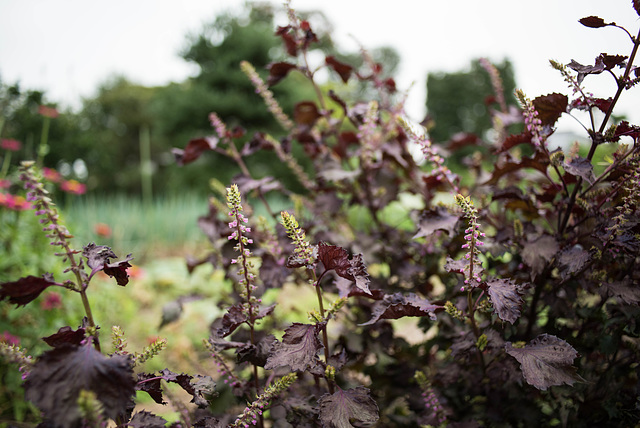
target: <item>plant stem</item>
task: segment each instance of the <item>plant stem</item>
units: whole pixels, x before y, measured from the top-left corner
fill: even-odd
[[[481,334],[477,324],[475,320],[475,311],[474,304],[472,296],[472,292],[473,288],[470,288],[467,294],[468,315],[476,341],[480,338]],[[478,354],[478,359],[481,365],[483,373],[486,374],[486,364],[484,360],[484,356],[481,350],[476,347]]]
[[[96,325],[94,321],[88,298],[85,289],[80,291],[80,293],[84,309],[86,314],[89,326],[95,329]],[[95,347],[98,352],[102,352],[101,351],[100,343],[98,338],[97,329],[94,336],[95,343]]]
[[[139,144],[140,148],[140,170],[141,176],[142,198],[144,204],[147,208],[151,205],[153,196],[152,183],[152,170],[150,150],[151,140],[149,127],[145,125],[140,128]]]
[[[632,51],[627,61],[627,65],[624,73],[621,79],[617,80],[618,88],[616,92],[598,131],[600,133],[604,132],[606,125],[614,110],[616,104],[626,86],[626,82],[628,78],[633,67],[633,63],[639,47],[640,45],[640,29],[636,37]]]
[[[41,136],[41,140],[37,152],[37,157],[36,166],[40,169],[43,165],[44,158],[49,150],[48,143],[47,145],[51,118],[47,116],[44,116],[43,125]]]
[[[7,174],[9,169],[12,156],[12,152],[8,150],[5,154],[3,161],[2,169],[0,171],[0,180],[4,179],[5,178]]]
[[[325,314],[321,289],[319,285],[320,280],[322,279],[322,274],[317,280],[315,277],[315,272],[312,271],[315,282],[314,283],[318,299],[320,314],[324,320]],[[323,323],[321,327],[324,349],[325,358],[325,362],[328,364],[329,359],[330,355],[329,356],[328,336],[327,332],[326,323]],[[327,382],[330,394],[333,394],[335,390],[334,391],[334,386],[333,381],[327,378]]]

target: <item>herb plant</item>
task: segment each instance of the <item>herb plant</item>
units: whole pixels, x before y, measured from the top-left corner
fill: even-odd
[[[123,330],[112,327],[113,350],[107,351],[86,297],[92,277],[101,270],[126,286],[129,256],[119,262],[110,248],[89,243],[82,251],[71,249],[69,237],[32,164],[24,164],[22,177],[46,231],[74,279],[59,282],[50,275],[27,277],[1,285],[0,297],[20,306],[30,303],[48,287],[62,287],[81,295],[86,315],[76,330],[68,326],[44,340],[54,348],[35,360],[17,346],[1,345],[2,354],[21,366],[27,396],[43,411],[44,426],[97,426],[112,418],[120,426],[148,427],[165,425],[165,419],[145,411],[133,412],[135,390],[144,392],[164,404],[163,381],[181,385],[200,409],[182,407],[181,420],[171,426],[225,427],[476,426],[633,426],[639,419],[638,370],[640,334],[638,273],[640,180],[640,126],[612,120],[618,99],[640,82],[640,69],[633,65],[640,43],[640,36],[593,15],[579,21],[587,27],[626,31],[630,39],[630,55],[599,53],[593,65],[550,61],[569,87],[570,95],[555,93],[529,98],[521,89],[515,93],[523,109],[517,111],[498,101],[489,104],[495,130],[490,136],[458,135],[442,146],[433,144],[425,133],[406,119],[403,110],[404,95],[363,49],[364,67],[360,71],[330,55],[315,65],[317,39],[308,21],[300,20],[287,2],[288,24],[277,28],[290,60],[271,64],[265,81],[248,62],[241,66],[283,130],[282,136],[259,133],[247,137],[241,128],[230,129],[215,112],[210,117],[216,135],[193,140],[173,153],[183,166],[204,155],[227,156],[241,172],[228,186],[213,179],[209,213],[198,220],[211,243],[211,253],[187,262],[191,270],[207,262],[223,270],[232,288],[218,301],[225,314],[212,324],[204,346],[220,370],[218,374],[180,374],[167,370],[134,373],[134,367],[171,345],[161,340],[139,353],[127,351]],[[301,73],[318,96],[285,113],[269,89],[292,73]],[[556,121],[585,112],[584,134],[590,139],[585,155],[578,145],[565,149],[551,147]],[[271,150],[298,181],[291,183],[253,174],[244,161],[259,150]],[[353,81],[372,86],[368,101],[349,100],[337,90],[326,91],[315,76],[325,68],[348,88]],[[305,322],[287,322],[281,299],[300,306],[295,294],[310,288],[317,297],[317,306],[299,308],[308,314]],[[602,73],[615,79],[617,91],[609,99],[590,94],[583,83]],[[459,177],[450,170],[444,153],[468,146],[475,148],[462,161],[469,173]],[[505,99],[497,70],[485,59],[482,66],[490,73],[496,100]],[[291,203],[284,211],[273,208],[274,194],[285,195]],[[303,148],[304,159],[294,156],[294,145]],[[640,3],[633,2],[634,11],[640,15]]]

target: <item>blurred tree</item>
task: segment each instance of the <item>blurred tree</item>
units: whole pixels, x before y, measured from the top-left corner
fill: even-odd
[[[229,127],[242,126],[246,128],[248,140],[256,130],[268,131],[276,136],[283,132],[269,112],[250,81],[240,68],[240,61],[249,61],[266,81],[267,75],[266,66],[270,63],[286,59],[281,39],[275,35],[274,10],[269,3],[248,3],[240,13],[225,13],[203,27],[198,33],[190,35],[181,56],[198,67],[198,74],[182,83],[172,84],[159,89],[152,102],[152,109],[156,122],[153,131],[164,136],[171,146],[183,148],[190,139],[213,134],[208,115],[214,111]],[[212,170],[216,172],[216,177],[226,183],[239,170],[226,159],[213,153],[198,160],[202,166],[195,165],[185,169],[166,164],[167,186],[180,192],[180,186],[206,188]],[[290,114],[295,104],[304,99],[315,99],[313,88],[299,75],[293,75],[271,88],[284,111]],[[253,167],[275,176],[281,168],[274,168],[275,157],[271,158],[269,153],[263,153],[248,163]],[[321,29],[318,33],[322,45],[333,46],[328,31]]]
[[[267,3],[246,3],[241,10],[224,13],[195,33],[188,36],[182,57],[197,67],[197,73],[184,81],[151,88],[134,83],[121,76],[111,77],[99,87],[95,96],[85,99],[79,113],[65,112],[51,122],[49,137],[51,151],[45,159],[45,166],[57,168],[63,166],[73,175],[72,165],[80,159],[88,170],[88,189],[109,193],[122,192],[137,194],[141,192],[140,136],[145,128],[150,131],[153,189],[160,193],[178,193],[185,189],[206,192],[213,170],[217,179],[226,182],[239,171],[234,164],[214,153],[204,156],[189,168],[178,168],[171,154],[171,148],[185,146],[189,140],[214,133],[208,119],[210,112],[216,112],[231,128],[240,124],[247,129],[246,139],[250,138],[255,130],[267,131],[278,137],[283,131],[272,117],[251,83],[240,69],[240,61],[249,60],[266,81],[267,74],[266,66],[271,62],[296,60],[287,56],[280,37],[275,35],[276,23],[274,7]],[[6,125],[2,135],[24,141],[22,158],[33,158],[42,131],[42,119],[37,113],[39,105],[44,103],[44,93],[37,91],[21,91],[18,85],[2,85],[0,101]],[[309,20],[319,40],[316,46],[326,55],[330,55],[357,67],[363,63],[360,53],[340,53],[333,43],[331,25],[320,11],[300,12],[301,18]],[[291,73],[286,79],[271,88],[286,113],[291,114],[296,103],[303,100],[315,100],[315,91],[300,73]],[[257,177],[268,174],[287,180],[288,168],[279,168],[276,156],[269,153],[262,153],[247,161]],[[395,72],[400,57],[392,48],[377,48],[370,51],[373,61],[382,64],[386,74],[390,76]],[[312,68],[324,64],[324,56],[317,56]],[[287,18],[284,12],[276,21],[286,26]],[[354,94],[359,89],[354,82]],[[330,79],[338,78],[329,72]]]
[[[482,137],[492,126],[487,103],[491,104],[494,93],[489,75],[478,60],[473,60],[469,70],[447,73],[429,73],[427,77],[427,112],[430,118],[434,123],[430,131],[430,137],[436,142],[443,142],[448,140],[455,134],[459,132],[472,133]],[[515,80],[512,63],[506,58],[501,64],[494,64],[499,72],[503,83],[505,99],[508,105],[517,105],[514,95],[515,85]]]
[[[79,115],[80,128],[84,131],[75,142],[85,150],[84,159],[88,166],[90,177],[90,183],[104,191],[124,190],[130,193],[138,193],[140,189],[140,151],[139,144],[141,131],[144,127],[149,128],[153,127],[154,121],[149,105],[154,94],[158,89],[134,84],[122,76],[114,76],[100,87],[95,97],[84,101],[83,108]],[[156,153],[164,149],[158,144],[154,144],[153,149]]]

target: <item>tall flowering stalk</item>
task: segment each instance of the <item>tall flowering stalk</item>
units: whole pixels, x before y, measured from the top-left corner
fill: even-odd
[[[277,380],[272,384],[266,387],[265,391],[255,401],[245,408],[243,412],[230,427],[237,428],[247,428],[251,425],[257,425],[259,419],[262,420],[262,415],[264,410],[276,396],[287,389],[297,380],[297,373],[290,373]]]
[[[361,142],[362,148],[361,156],[363,167],[367,169],[372,168],[375,158],[375,153],[379,138],[379,134],[377,130],[378,108],[378,103],[375,101],[371,101],[368,106],[363,122],[359,127],[357,135]]]
[[[459,188],[457,184],[457,176],[444,164],[445,162],[443,158],[439,155],[428,138],[424,135],[418,135],[408,122],[400,116],[398,122],[409,137],[412,140],[419,145],[427,161],[432,163],[434,169],[433,174],[441,181],[447,181],[455,193],[459,193]]]
[[[414,379],[419,385],[421,390],[423,391],[421,395],[425,408],[430,415],[431,420],[437,423],[437,427],[447,423],[447,419],[444,407],[440,402],[430,382],[424,372],[420,371],[416,371],[414,375]]]
[[[227,191],[227,203],[231,220],[228,225],[232,232],[228,239],[238,241],[234,248],[239,254],[237,258],[230,262],[239,266],[238,271],[240,290],[240,295],[244,299],[243,306],[247,316],[253,343],[254,327],[260,301],[252,294],[258,287],[254,284],[255,280],[255,276],[252,270],[254,267],[250,259],[252,254],[248,246],[254,242],[245,235],[251,231],[251,228],[247,226],[248,220],[244,215],[241,200],[241,196],[237,185],[233,184]]]
[[[89,282],[89,278],[84,270],[81,258],[76,259],[76,255],[81,251],[72,249],[69,240],[73,237],[65,226],[61,224],[59,214],[42,181],[34,169],[34,161],[24,161],[20,169],[20,179],[24,182],[24,186],[27,191],[27,200],[33,204],[36,216],[41,216],[40,223],[44,226],[43,230],[51,241],[50,245],[59,247],[63,250],[54,254],[61,257],[69,266],[64,272],[72,272],[76,279],[75,283],[69,280],[62,284],[69,289],[78,292],[81,296],[88,322],[88,333],[95,337],[95,347],[100,352],[100,346],[97,336],[97,330],[86,292]]]
[[[285,228],[287,234],[294,244],[294,252],[292,257],[297,265],[306,267],[312,278],[311,282],[314,286],[316,290],[321,318],[325,319],[325,312],[321,288],[319,285],[320,280],[317,276],[313,267],[316,261],[316,254],[314,254],[314,250],[306,238],[306,234],[300,227],[294,216],[285,211],[281,212],[281,223]],[[321,327],[325,357],[325,361],[329,363],[329,351],[327,330],[326,323],[322,323]],[[334,381],[329,378],[327,378],[330,393],[334,394]]]
[[[494,93],[497,101],[500,107],[500,111],[504,114],[509,113],[504,94],[504,85],[498,69],[486,58],[482,58],[478,61],[488,74],[490,78]],[[494,130],[497,132],[497,141],[501,142],[505,139],[507,134],[505,124],[502,116],[498,114],[492,114],[492,121]]]
[[[247,75],[254,86],[257,92],[263,99],[267,107],[272,114],[283,128],[287,131],[291,131],[295,126],[294,124],[284,112],[278,103],[273,94],[268,88],[264,81],[260,77],[253,66],[248,61],[242,61],[240,65],[243,72]]]
[[[506,101],[504,95],[504,88],[502,80],[499,71],[489,60],[485,58],[481,58],[479,61],[480,64],[485,70],[489,75],[494,92],[500,108],[503,113],[507,113],[507,108]]]
[[[215,113],[211,113],[209,117],[211,124],[214,128],[219,137],[223,142],[227,144],[227,151],[229,156],[232,157],[241,169],[244,175],[251,178],[251,174],[248,169],[236,147],[229,135],[226,125],[220,117]]]
[[[461,291],[467,291],[467,315],[475,336],[478,340],[481,336],[480,331],[475,319],[475,306],[472,296],[473,290],[483,283],[482,276],[484,271],[479,257],[481,253],[478,247],[485,245],[479,238],[485,237],[484,233],[480,231],[480,225],[478,221],[478,211],[474,206],[472,200],[468,197],[459,194],[455,196],[455,201],[462,210],[468,222],[468,228],[466,229],[464,238],[465,242],[461,247],[466,251],[464,258],[466,262],[463,269],[465,280]],[[478,347],[478,359],[484,373],[486,369],[483,354]],[[484,294],[484,290],[478,299]]]
[[[546,139],[543,134],[542,121],[539,119],[538,114],[532,101],[528,99],[522,90],[518,89],[515,94],[523,109],[523,113],[527,130],[532,133],[532,143],[539,149],[546,151],[546,147],[545,143]]]
[[[549,60],[551,67],[560,72],[563,78],[568,85],[571,90],[572,88],[573,95],[580,94],[585,101],[594,98],[593,94],[585,92],[583,87],[579,84],[577,80],[572,74],[568,72],[565,65],[554,60]]]
[[[227,188],[227,205],[230,210],[228,214],[231,219],[228,225],[232,232],[228,239],[238,241],[234,248],[239,254],[237,258],[230,262],[238,265],[238,273],[239,278],[238,282],[240,287],[239,294],[243,298],[242,307],[242,311],[246,318],[246,322],[250,330],[250,343],[255,345],[255,323],[259,316],[259,306],[261,299],[256,298],[254,294],[257,288],[255,284],[255,274],[251,271],[254,267],[250,259],[252,254],[248,246],[254,241],[245,235],[251,231],[251,227],[247,226],[248,220],[243,213],[243,207],[241,201],[241,195],[237,185],[233,184],[231,187]],[[254,363],[253,368],[254,385],[257,395],[259,394],[258,371],[257,367]]]
[[[629,164],[631,171],[627,173],[622,181],[622,192],[624,193],[622,197],[622,205],[615,208],[619,212],[613,218],[613,224],[606,229],[609,241],[613,241],[618,237],[622,235],[629,229],[634,226],[635,222],[630,222],[629,219],[637,210],[640,203],[640,162],[637,157],[630,160]]]
[[[459,194],[455,196],[455,201],[462,210],[468,221],[469,226],[465,231],[465,242],[461,247],[467,251],[464,257],[468,264],[465,264],[464,271],[465,277],[463,291],[466,287],[473,288],[482,283],[482,277],[483,269],[482,264],[479,259],[480,250],[477,248],[485,244],[478,238],[485,237],[484,233],[480,231],[480,225],[478,221],[477,209],[474,207],[471,198]]]
[[[299,261],[299,262],[307,267],[311,267],[315,261],[315,257],[312,249],[307,239],[304,230],[302,230],[294,216],[285,211],[281,211],[281,222],[287,232],[288,237],[291,239],[294,245],[294,250],[293,257]]]

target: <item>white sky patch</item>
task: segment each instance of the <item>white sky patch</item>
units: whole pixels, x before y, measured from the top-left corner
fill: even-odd
[[[568,93],[568,89],[558,72],[547,65],[550,58],[567,64],[572,59],[584,64],[592,64],[599,53],[628,55],[632,44],[624,31],[614,28],[589,29],[578,23],[578,19],[591,15],[599,16],[608,22],[614,21],[636,35],[640,23],[628,0],[539,0],[533,3],[508,0],[459,0],[452,2],[429,0],[395,0],[391,2],[373,2],[369,0],[292,0],[293,8],[300,10],[322,9],[334,27],[333,36],[342,48],[352,51],[360,49],[354,38],[366,47],[392,46],[401,54],[401,62],[397,79],[398,89],[403,90],[415,82],[407,102],[407,112],[415,120],[421,120],[425,113],[426,77],[428,72],[455,71],[468,66],[471,59],[483,56],[496,63],[508,57],[514,64],[517,85],[531,98],[553,92]],[[179,2],[164,0],[113,0],[109,2],[30,0],[0,0],[0,79],[6,83],[20,82],[23,88],[45,90],[50,100],[78,108],[83,97],[91,97],[110,75],[121,74],[133,81],[146,85],[162,85],[194,75],[198,69],[179,58],[178,52],[187,45],[187,33],[197,33],[205,22],[211,22],[219,12],[242,7],[242,0],[184,0]],[[617,113],[626,113],[632,122],[640,123],[640,106],[638,88],[623,94]],[[615,93],[612,77],[604,74],[586,78],[586,87],[597,96],[608,97]],[[561,126],[580,131],[579,125],[571,119],[562,119]],[[276,24],[286,24],[284,18]]]

